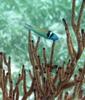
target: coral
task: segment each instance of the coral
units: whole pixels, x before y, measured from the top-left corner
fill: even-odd
[[[80,29],[80,24],[85,4],[85,0],[83,0],[80,9],[78,20],[76,23],[75,18],[75,0],[73,0],[72,3],[72,20],[71,18],[72,26],[73,30],[76,35],[78,48],[77,52],[74,48],[74,46],[71,38],[71,34],[69,30],[69,27],[66,20],[63,17],[63,22],[64,24],[67,37],[67,42],[69,54],[71,58],[65,68],[63,64],[63,66],[59,67],[53,63],[54,54],[55,44],[57,42],[53,42],[49,59],[49,63],[48,61],[47,63],[46,50],[44,47],[42,51],[44,62],[43,64],[42,62],[39,55],[38,54],[38,50],[40,39],[39,37],[37,41],[35,44],[33,40],[31,40],[31,31],[29,31],[28,44],[28,50],[30,61],[32,65],[33,72],[32,73],[29,69],[29,74],[32,81],[29,91],[27,88],[26,77],[26,73],[24,65],[22,66],[22,70],[21,75],[20,73],[17,81],[15,86],[13,83],[13,80],[11,72],[11,59],[9,56],[8,61],[5,54],[1,52],[0,53],[0,87],[2,91],[3,100],[19,100],[20,93],[19,88],[21,81],[23,82],[22,86],[23,88],[21,89],[25,92],[24,93],[22,97],[22,100],[27,100],[28,97],[33,93],[34,93],[34,100],[53,100],[56,98],[59,100],[84,100],[85,98],[83,91],[82,86],[85,81],[84,75],[85,73],[85,64],[82,69],[81,67],[79,70],[79,72],[78,74],[73,76],[76,65],[81,56],[83,51],[85,47],[85,34],[84,29]],[[64,89],[65,90],[70,88],[73,88],[73,92],[70,94],[68,91],[68,89],[65,93]],[[6,72],[3,68],[3,63],[7,66],[8,70],[7,74]],[[53,69],[55,69],[56,72],[54,76],[52,74]],[[9,89],[6,87],[9,86]],[[70,78],[75,77],[72,79]]]

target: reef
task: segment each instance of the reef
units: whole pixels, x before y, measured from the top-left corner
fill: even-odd
[[[19,100],[20,93],[19,88],[20,83],[22,80],[22,89],[24,93],[22,97],[22,100],[27,100],[32,93],[34,93],[34,100],[53,100],[56,98],[59,100],[85,100],[84,91],[82,88],[83,83],[84,85],[85,79],[85,63],[82,69],[81,67],[76,75],[74,75],[74,71],[76,67],[77,63],[81,56],[84,50],[85,46],[85,33],[84,29],[81,29],[80,25],[85,4],[85,0],[83,0],[81,5],[79,14],[78,19],[79,20],[75,21],[75,6],[76,0],[72,0],[72,12],[71,21],[73,30],[76,36],[78,48],[77,51],[75,49],[71,38],[71,34],[69,30],[69,26],[66,20],[66,19],[63,18],[62,22],[64,23],[67,39],[67,43],[69,55],[70,55],[70,59],[65,68],[64,65],[58,67],[53,61],[55,51],[54,53],[54,51],[56,42],[53,42],[52,44],[51,51],[49,57],[49,63],[47,60],[46,54],[46,50],[44,47],[42,51],[43,57],[43,64],[40,58],[40,56],[37,51],[38,51],[39,47],[40,37],[38,39],[36,43],[32,40],[31,33],[31,31],[29,31],[28,42],[28,51],[30,60],[32,67],[32,72],[30,69],[29,72],[28,72],[32,81],[30,88],[29,90],[27,87],[26,77],[28,77],[25,70],[25,66],[23,64],[22,69],[22,70],[18,77],[16,84],[17,85],[14,85],[12,76],[11,71],[11,59],[9,56],[8,60],[5,54],[6,53],[0,52],[0,87],[2,91],[2,94],[3,100]],[[3,68],[3,63],[7,66],[8,70],[8,72],[6,72]],[[71,94],[67,91],[69,91],[69,88],[73,88],[73,92]],[[52,70],[54,70],[54,68],[56,72],[55,75],[52,75]],[[66,92],[64,91],[67,89],[68,89]],[[73,79],[70,78],[74,77],[73,78]],[[9,89],[7,88],[8,86],[9,88]]]

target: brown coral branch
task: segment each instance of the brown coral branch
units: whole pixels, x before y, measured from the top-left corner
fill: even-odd
[[[67,75],[66,80],[67,81],[70,79],[73,74],[76,64],[77,60],[76,62],[76,59],[72,59],[67,65],[66,70]]]
[[[51,67],[53,63],[53,59],[54,51],[55,42],[54,40],[52,46],[51,50],[50,61],[50,65]]]
[[[85,34],[84,29],[81,30],[82,36],[82,40],[83,48],[85,48]]]
[[[27,100],[27,96],[28,97],[32,94],[34,85],[34,80],[33,78],[31,86],[29,90],[29,91],[26,92],[22,99],[23,100]]]
[[[73,95],[74,99],[76,97],[81,98],[83,97],[79,97],[82,95],[81,92],[83,81],[84,77],[84,73],[85,74],[83,69],[79,69],[79,71],[78,75],[75,76],[75,79],[76,83]]]
[[[78,52],[76,53],[76,58],[78,60],[79,59],[82,53],[84,48],[83,48],[83,44],[82,44],[82,37],[80,33],[80,22],[81,22],[82,14],[83,14],[84,6],[85,6],[85,1],[84,0],[82,1],[82,5],[81,5],[80,12],[79,12],[79,17],[78,17],[77,26],[75,22],[75,0],[72,1],[72,18],[71,21],[72,21],[72,26],[77,38],[77,43],[78,43]],[[64,21],[64,24],[66,24],[66,22]],[[74,52],[75,54],[75,50],[73,49]],[[68,30],[68,27],[67,27]],[[69,30],[68,33],[69,33]],[[70,41],[71,42],[71,41]],[[72,43],[71,44],[72,44]]]
[[[1,86],[2,90],[3,100],[7,100],[5,99],[8,98],[8,95],[6,87],[7,83],[8,82],[4,80],[8,80],[6,79],[7,77],[5,75],[5,71],[3,69],[3,77],[2,84],[2,88]]]
[[[83,51],[83,50],[82,37],[79,31],[80,31],[80,24],[83,12],[85,4],[84,0],[82,2],[82,4],[80,10],[78,19],[77,24],[76,34],[77,38],[78,46],[78,50],[77,59],[79,59]]]
[[[35,47],[36,51],[37,51],[39,45],[40,39],[40,38],[39,36]]]
[[[24,64],[22,69],[23,73],[23,87],[24,93],[25,95],[27,91],[26,84],[26,72],[24,68]]]
[[[39,67],[38,64],[39,66],[39,61],[38,57],[37,52],[34,45],[34,41],[33,40],[31,41],[32,51],[33,51],[31,55],[32,57],[33,55],[34,61],[34,66],[38,65],[36,66]]]
[[[33,51],[31,39],[31,32],[29,30],[28,42],[28,47],[29,57],[32,65],[35,66],[35,63],[33,58],[34,58],[32,54],[33,54]],[[34,67],[33,66],[33,68],[34,68]]]
[[[72,40],[70,34],[68,26],[65,19],[63,19],[63,22],[64,24],[67,37],[67,42],[69,53],[72,59],[74,59],[76,56],[76,52],[73,46]]]
[[[13,99],[13,83],[14,82],[10,81],[10,85],[9,96],[10,99]]]
[[[43,56],[45,65],[45,67],[47,63],[46,54],[46,50],[47,49],[43,48]]]
[[[76,32],[76,28],[75,17],[75,0],[72,0],[72,18],[71,16],[72,19],[71,20],[72,26],[75,32]]]
[[[15,96],[16,100],[19,100],[19,89],[17,85],[16,88],[16,95]]]
[[[32,81],[33,80],[33,76],[31,70],[29,70],[29,74]]]
[[[57,86],[57,89],[55,93],[55,96],[58,96],[60,92],[64,89],[71,87],[75,85],[75,81],[72,81],[68,82],[62,82],[59,86],[58,88]]]
[[[54,85],[57,80],[59,75],[58,76],[58,72],[56,72],[56,74],[53,80]]]
[[[3,54],[4,53],[0,52],[0,87],[2,87],[2,83],[3,75]]]
[[[83,12],[85,4],[84,0],[82,2],[82,4],[80,10],[78,19],[77,24],[77,29],[76,30],[77,34],[79,34],[80,24]]]
[[[10,82],[12,80],[11,75],[11,58],[9,56],[8,61],[8,65],[7,68],[8,66],[9,77]]]

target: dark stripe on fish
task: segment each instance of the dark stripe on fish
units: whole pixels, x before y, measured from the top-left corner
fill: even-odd
[[[47,36],[48,38],[50,36],[50,32],[52,31],[48,31]]]

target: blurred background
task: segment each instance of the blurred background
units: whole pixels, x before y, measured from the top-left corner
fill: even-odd
[[[21,70],[21,67],[24,63],[26,71],[28,72],[29,69],[32,69],[29,59],[28,48],[28,30],[25,29],[24,24],[26,23],[42,28],[47,28],[52,30],[58,33],[63,38],[56,42],[55,49],[54,63],[55,63],[61,66],[65,60],[66,64],[68,61],[69,56],[67,48],[66,37],[65,31],[64,28],[62,21],[62,18],[65,18],[67,21],[68,22],[72,38],[76,51],[77,49],[77,45],[76,38],[71,26],[71,12],[72,0],[0,0],[0,52],[2,52],[6,53],[7,57],[10,56],[11,56],[12,60],[12,64],[11,62],[12,68],[12,74],[15,82],[16,84],[16,78],[18,74],[19,74]],[[41,37],[41,39],[38,51],[41,56],[41,60],[42,58],[42,48],[45,47],[47,52],[47,56],[48,58],[50,54],[50,50],[52,42],[51,40],[48,40]],[[78,68],[83,66],[85,59],[85,49],[81,57],[81,58],[77,64]],[[76,16],[75,20],[77,20],[80,6],[82,0],[76,0]],[[81,24],[81,28],[84,28],[85,30],[85,9],[83,15],[83,16]],[[33,33],[32,36],[33,40],[36,42],[38,36],[37,35]],[[28,88],[30,85],[30,79],[28,76]],[[76,69],[75,74],[77,71]]]

